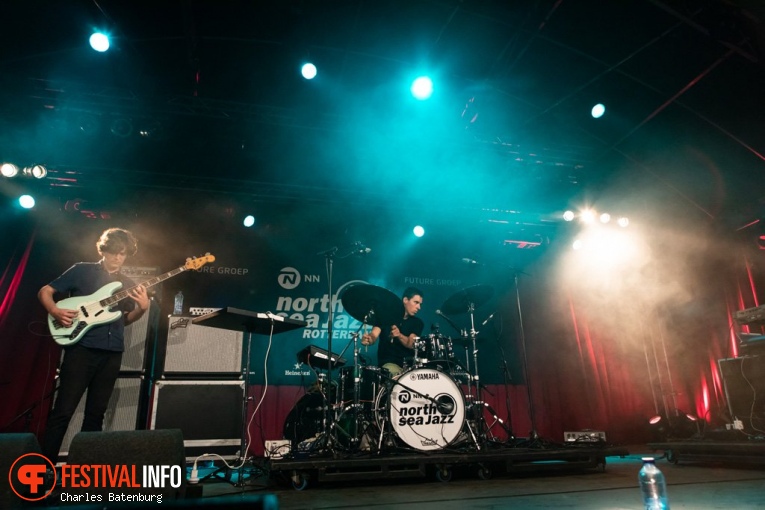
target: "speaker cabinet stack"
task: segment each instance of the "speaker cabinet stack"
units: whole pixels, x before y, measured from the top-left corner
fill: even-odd
[[[225,457],[236,458],[241,445],[241,437],[243,420],[242,411],[245,384],[242,378],[243,354],[243,332],[239,332],[193,324],[190,316],[168,316],[167,331],[167,341],[161,354],[161,376],[153,383],[149,429],[182,429],[187,458],[192,458],[205,453],[214,453]]]

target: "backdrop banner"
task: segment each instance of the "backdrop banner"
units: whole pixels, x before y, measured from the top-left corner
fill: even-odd
[[[454,264],[424,269],[414,266],[401,266],[381,277],[375,263],[380,260],[371,254],[344,256],[341,249],[333,259],[299,248],[289,252],[284,247],[264,253],[262,247],[255,247],[256,253],[248,253],[246,246],[238,246],[235,254],[229,254],[226,246],[215,246],[209,251],[217,252],[215,262],[166,283],[163,294],[167,303],[179,290],[184,296],[184,310],[232,307],[254,312],[269,312],[308,323],[305,327],[273,335],[254,334],[250,340],[252,384],[301,385],[309,384],[316,378],[310,367],[298,362],[297,355],[306,346],[315,346],[342,355],[348,365],[353,363],[354,335],[363,332],[364,324],[347,313],[343,301],[343,294],[349,287],[360,284],[370,284],[387,289],[399,299],[407,287],[417,287],[424,294],[424,304],[418,316],[426,323],[422,336],[438,335],[440,343],[450,346],[456,362],[464,366],[474,364],[472,343],[470,339],[471,316],[468,312],[451,315],[452,324],[436,313],[447,299],[465,288],[479,283],[467,278],[464,270]],[[500,350],[511,352],[506,344],[503,350],[500,341],[508,342],[508,338],[499,338],[493,325],[498,315],[500,290],[490,286],[491,295],[477,306],[472,317],[475,330],[480,374],[484,382],[504,382]],[[377,346],[364,347],[359,343],[360,355],[367,364],[377,365]],[[492,314],[491,320],[482,324]]]

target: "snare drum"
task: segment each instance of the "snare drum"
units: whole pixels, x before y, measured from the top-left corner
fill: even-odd
[[[378,424],[382,427],[381,418],[387,416],[396,434],[404,443],[418,450],[432,450],[445,448],[457,438],[464,425],[465,419],[465,401],[462,391],[450,376],[438,369],[426,368],[416,368],[400,375],[391,389],[390,398],[384,388],[377,396]]]

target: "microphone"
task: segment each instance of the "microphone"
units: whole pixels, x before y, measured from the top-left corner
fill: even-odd
[[[493,313],[488,317],[481,323],[481,327],[485,326],[487,323],[493,319],[497,312],[496,311]]]
[[[439,309],[435,311],[436,314],[444,318],[456,331],[460,331],[460,327],[459,329],[452,320],[444,314],[442,313],[443,312]]]
[[[466,264],[471,265],[483,265],[477,261],[477,260],[469,258],[462,258],[461,261]]]

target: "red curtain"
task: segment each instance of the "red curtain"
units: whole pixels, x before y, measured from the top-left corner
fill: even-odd
[[[58,360],[59,350],[46,334],[47,330],[43,322],[44,312],[36,299],[36,285],[30,273],[31,261],[36,243],[35,227],[21,224],[5,236],[6,248],[2,254],[4,266],[0,289],[0,382],[3,396],[0,408],[0,427],[3,432],[30,431],[40,436],[50,406],[55,372]]]

